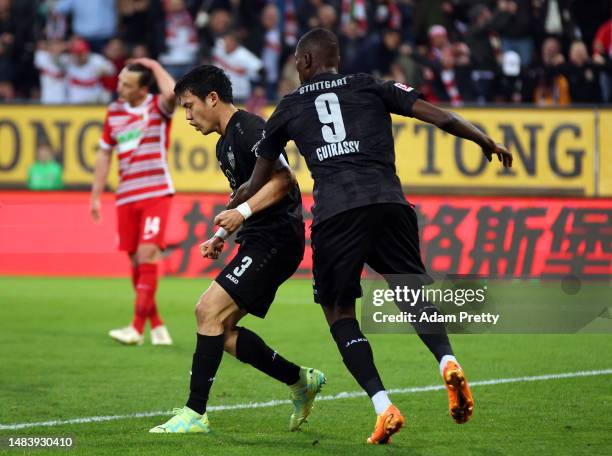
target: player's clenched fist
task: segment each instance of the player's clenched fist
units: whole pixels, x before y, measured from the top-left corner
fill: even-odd
[[[224,246],[224,240],[214,235],[212,238],[200,244],[200,250],[203,257],[211,259],[217,259],[222,251]]]
[[[226,210],[217,215],[214,220],[214,224],[219,226],[223,228],[230,233],[234,232],[236,230],[241,226],[245,219],[243,215],[239,211],[235,209],[229,209],[231,210]]]

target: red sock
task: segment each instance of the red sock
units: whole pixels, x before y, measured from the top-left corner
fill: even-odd
[[[164,324],[160,317],[158,313],[156,302],[154,298],[153,299],[153,303],[150,309],[148,317],[150,320],[151,328],[155,328]]]
[[[157,286],[157,264],[140,264],[138,267],[138,280],[136,288],[135,314],[132,324],[137,331],[142,334],[144,330],[144,326],[154,304],[154,299]]]
[[[131,269],[131,280],[133,287],[134,290],[136,290],[138,281],[139,273],[138,266],[132,266]]]

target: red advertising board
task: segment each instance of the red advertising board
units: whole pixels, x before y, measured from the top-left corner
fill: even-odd
[[[409,199],[416,206],[421,228],[421,247],[428,270],[435,272],[468,274],[472,273],[514,276],[564,276],[570,274],[609,277],[612,273],[612,199],[563,199],[414,196]],[[94,225],[89,216],[89,195],[85,193],[52,193],[0,192],[0,274],[9,275],[123,276],[129,274],[129,265],[126,255],[116,250],[116,217],[113,195],[104,195],[102,222]],[[212,218],[225,207],[227,194],[181,194],[174,197],[167,234],[168,246],[162,262],[162,274],[191,277],[215,275],[236,247],[233,243],[216,262],[200,258],[198,244],[213,234]],[[312,263],[310,246],[307,241],[306,252],[297,276],[309,277]],[[305,216],[309,238],[311,196],[304,196]]]

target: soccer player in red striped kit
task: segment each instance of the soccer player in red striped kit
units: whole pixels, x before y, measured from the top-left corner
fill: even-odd
[[[134,316],[132,323],[126,327],[109,331],[109,336],[121,343],[132,345],[143,343],[145,322],[149,319],[151,326],[151,341],[153,345],[172,345],[172,340],[158,313],[155,298],[158,280],[158,261],[165,246],[164,235],[174,188],[168,169],[167,156],[171,118],[176,103],[173,90],[175,82],[157,61],[143,58],[135,60],[121,70],[117,90],[120,98],[108,106],[96,161],[91,198],[91,216],[96,223],[100,220],[100,197],[105,185],[114,149],[119,161],[119,184],[116,194],[119,245],[119,249],[128,253],[132,266],[132,283],[136,294]],[[159,88],[160,94],[150,94],[150,87],[155,80]]]

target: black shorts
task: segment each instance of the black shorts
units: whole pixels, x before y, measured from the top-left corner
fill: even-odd
[[[336,215],[315,226],[312,231],[314,294],[315,302],[327,306],[337,306],[353,305],[356,299],[362,296],[360,278],[365,262],[380,275],[403,274],[419,275],[423,283],[430,283],[419,251],[419,237],[416,213],[411,206],[394,203],[385,203],[355,208]]]
[[[301,235],[297,233],[278,237],[254,238],[250,237],[242,240],[238,252],[219,274],[215,280],[232,298],[240,308],[257,317],[264,318],[271,304],[274,300],[276,292],[280,285],[294,274],[303,258],[304,250],[304,230],[302,224]]]

